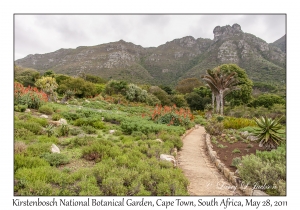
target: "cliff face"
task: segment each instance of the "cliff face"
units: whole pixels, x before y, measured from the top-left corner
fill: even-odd
[[[269,44],[263,40],[251,34],[244,33],[240,25],[235,24],[231,26],[218,26],[213,29],[214,36],[213,40],[200,38],[196,39],[191,36],[185,37],[168,42],[155,48],[144,48],[141,46],[121,40],[116,42],[87,47],[79,47],[75,49],[61,49],[51,53],[41,54],[29,55],[22,59],[15,61],[15,65],[36,69],[42,72],[46,70],[51,69],[58,73],[62,73],[70,75],[76,75],[80,72],[97,75],[106,78],[122,79],[134,82],[148,82],[154,84],[166,84],[171,85],[176,83],[180,79],[188,77],[200,77],[204,74],[206,69],[215,67],[224,63],[235,63],[245,69],[251,79],[255,81],[264,81],[268,80],[278,82],[285,82],[285,64],[286,54],[275,43]],[[266,79],[262,77],[269,75]]]

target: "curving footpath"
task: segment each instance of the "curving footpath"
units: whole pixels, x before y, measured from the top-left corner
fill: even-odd
[[[220,196],[226,196],[241,195],[240,191],[233,185],[227,181],[224,177],[212,163],[207,155],[207,151],[205,141],[205,131],[204,127],[200,126],[188,133],[183,139],[183,146],[178,154],[178,162],[179,166],[183,171],[190,183],[188,187],[188,191],[190,195],[199,195],[206,196],[204,195],[213,196],[211,195]]]

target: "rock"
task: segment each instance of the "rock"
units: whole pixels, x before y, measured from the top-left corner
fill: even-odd
[[[60,103],[60,100],[57,100],[56,103]]]
[[[248,131],[245,131],[240,133],[243,138],[247,138],[249,135]]]
[[[165,160],[173,163],[174,167],[175,166],[177,165],[176,160],[174,156],[165,154],[161,154],[160,156],[160,160]]]
[[[156,139],[155,141],[162,143],[164,142],[160,139]]]
[[[259,139],[255,136],[250,136],[250,134],[247,138],[247,140],[253,141],[257,141]]]
[[[90,101],[86,100],[85,101],[85,102],[90,103]]]
[[[28,113],[32,111],[30,109],[26,109],[25,112]]]
[[[48,119],[48,116],[43,114],[44,115],[39,116],[42,118],[44,118]]]
[[[59,120],[59,123],[62,125],[67,125],[67,120],[62,118]]]
[[[226,137],[226,134],[222,134],[221,137]]]
[[[51,152],[54,153],[60,153],[60,149],[54,144],[52,144],[51,148]]]
[[[110,135],[111,134],[114,134],[115,132],[115,130],[109,130]]]
[[[235,176],[239,176],[239,173],[238,168],[234,173]]]

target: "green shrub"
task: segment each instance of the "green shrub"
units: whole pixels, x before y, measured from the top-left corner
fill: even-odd
[[[23,168],[34,168],[42,166],[49,166],[49,164],[44,160],[38,157],[27,157],[23,155],[17,154],[15,154],[14,159],[14,169],[15,173],[18,169],[25,167]]]
[[[52,143],[48,142],[46,143],[38,143],[32,144],[29,146],[28,147],[26,153],[27,154],[30,156],[34,156],[38,157],[43,154],[46,153],[50,153],[51,149],[51,147]]]
[[[57,121],[61,119],[61,115],[57,113],[56,113],[52,115],[52,120]]]
[[[202,116],[198,115],[196,115],[194,120],[195,124],[201,124],[199,125],[205,126],[207,124],[207,120]]]
[[[52,137],[41,135],[43,136],[39,136],[38,139],[38,141],[44,143],[48,143],[48,142],[56,144],[58,143],[58,139],[54,136],[50,136]]]
[[[97,139],[97,138],[90,136],[86,136],[82,137],[76,137],[69,140],[68,144],[70,148],[77,147],[79,147],[89,145],[96,141]]]
[[[255,121],[253,120],[248,119],[244,118],[240,118],[226,117],[223,122],[225,130],[226,129],[239,129],[245,127],[252,126],[256,126]]]
[[[58,132],[59,136],[68,136],[70,132],[70,129],[68,125],[64,124],[62,124],[59,128],[59,134]]]
[[[259,186],[280,186],[282,188],[276,187],[274,191],[277,191],[277,195],[285,195],[286,190],[283,186],[285,186],[286,174],[286,163],[276,161],[265,161],[261,158],[252,154],[250,155],[244,156],[242,160],[241,165],[238,165],[239,174],[242,179],[246,182],[253,186],[255,184]]]
[[[26,129],[30,131],[35,134],[40,134],[42,132],[42,128],[41,128],[40,124],[39,124],[35,122],[30,122],[16,121],[15,124],[15,129],[25,128]]]
[[[217,122],[217,121],[213,119],[209,121],[205,127],[205,130],[211,135],[221,135],[224,129],[224,127],[223,122]]]
[[[47,105],[41,105],[43,106],[39,107],[39,112],[49,115],[53,114],[53,108]]]
[[[49,124],[47,119],[43,118],[31,117],[33,118],[31,118],[26,122],[35,122],[39,124],[44,127],[45,127]]]
[[[98,131],[93,127],[88,125],[89,126],[83,126],[82,129],[84,131],[88,134],[94,134]]]
[[[235,157],[237,158],[233,158],[232,161],[231,166],[237,167],[241,162],[241,158],[239,157]]]
[[[74,128],[70,129],[70,134],[74,136],[75,136],[81,133],[81,130],[77,128]]]
[[[63,154],[57,153],[47,153],[41,156],[41,157],[45,159],[51,166],[56,166],[56,167],[60,165],[63,165],[69,163],[69,159]]]
[[[26,105],[17,104],[19,105],[15,105],[14,107],[14,111],[21,112],[25,112],[25,111],[28,107],[27,103]]]
[[[240,153],[240,150],[239,149],[235,149],[231,152],[234,153]]]
[[[97,184],[97,182],[96,178],[92,176],[90,177],[84,176],[82,180],[79,183],[80,191],[79,195],[82,196],[100,196],[104,194],[100,191],[100,190]]]
[[[21,128],[23,127],[16,128],[16,127],[15,125],[14,132],[14,136],[15,140],[33,140],[35,138],[35,134],[27,129],[25,128]]]

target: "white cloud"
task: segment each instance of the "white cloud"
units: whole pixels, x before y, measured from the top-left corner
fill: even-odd
[[[213,30],[215,26],[231,25],[237,23],[241,25],[243,31],[249,33],[256,35],[269,43],[275,41],[285,34],[285,15],[169,15],[164,15],[15,15],[15,60],[31,54],[52,52],[61,48],[75,48],[79,46],[90,46],[117,41],[121,39],[145,47],[156,47],[169,41],[186,36],[192,36],[196,38],[208,38],[213,39]]]

